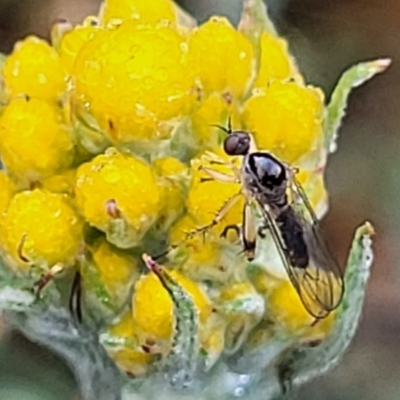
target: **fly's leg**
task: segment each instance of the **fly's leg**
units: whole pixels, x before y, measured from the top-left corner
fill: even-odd
[[[243,219],[242,236],[242,240],[245,253],[248,261],[252,261],[255,255],[256,241],[257,234],[256,223],[250,201],[246,201],[243,211]]]
[[[240,225],[227,225],[224,229],[220,236],[224,238],[227,238],[229,231],[234,231],[239,238],[241,237],[241,229]]]
[[[227,174],[205,167],[201,166],[200,165],[199,170],[204,172],[210,177],[208,178],[203,178],[202,177],[201,182],[212,180],[225,183],[240,183],[240,181],[239,177],[232,175]]]
[[[43,274],[34,284],[34,290],[35,292],[37,297],[39,297],[41,292],[44,288],[54,277],[56,275],[62,271],[63,271],[64,267],[64,265],[60,263],[58,263],[51,267],[49,271]]]
[[[198,234],[202,233],[203,235],[205,234],[220,222],[221,222],[223,218],[227,215],[230,210],[237,202],[240,198],[241,196],[241,192],[239,192],[231,197],[226,201],[210,223],[200,228],[194,230],[188,233],[186,237],[186,240],[191,238]]]
[[[151,257],[156,261],[168,255],[169,253],[183,244],[188,240],[194,237],[199,234],[203,234],[203,237],[205,237],[206,233],[219,223],[228,213],[231,208],[235,205],[240,198],[242,194],[239,192],[231,197],[226,201],[210,223],[200,228],[187,232],[184,239],[178,243],[170,245],[166,250],[156,256]],[[225,237],[229,230],[234,229],[240,232],[240,228],[230,225],[225,228],[221,235],[221,236]]]
[[[261,238],[264,239],[266,236],[266,232],[270,229],[268,224],[266,223],[262,224],[264,225],[258,227],[257,231],[257,235]]]

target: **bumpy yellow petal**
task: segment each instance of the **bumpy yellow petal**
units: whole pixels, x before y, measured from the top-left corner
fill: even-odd
[[[153,164],[155,168],[156,173],[164,177],[177,177],[181,174],[186,174],[188,171],[188,167],[183,163],[177,159],[173,157],[162,157],[164,158],[159,158],[155,160]]]
[[[140,23],[149,24],[156,24],[162,21],[176,22],[177,18],[173,1],[169,0],[154,0],[150,1],[136,0],[106,0],[103,6],[103,10],[101,18],[103,24],[106,25],[113,20],[118,20],[123,21],[129,19],[134,19],[140,21]]]
[[[211,125],[223,125],[227,121],[228,117],[232,117],[233,109],[232,105],[227,100],[224,96],[219,93],[214,93],[202,101],[200,106],[191,116],[191,120],[193,132],[201,145],[205,146],[207,148],[211,148],[216,146],[219,144],[221,135],[221,130]]]
[[[254,85],[256,87],[260,87],[265,86],[273,80],[281,79],[281,80],[290,78],[293,74],[290,56],[288,50],[287,42],[286,41],[267,32],[264,32],[261,36],[260,41],[261,53],[260,66],[257,78]]]
[[[139,376],[146,373],[149,365],[154,360],[154,355],[147,353],[137,345],[131,347],[127,346],[108,346],[107,351],[120,369],[124,371],[131,376]],[[108,333],[116,338],[131,341],[133,345],[137,341],[133,319],[131,311],[127,311],[122,317],[120,321],[108,329]]]
[[[64,193],[73,196],[74,185],[76,177],[76,169],[70,169],[60,174],[54,175],[49,177],[42,180],[41,185],[42,188],[54,193]]]
[[[160,190],[150,166],[141,160],[131,155],[118,153],[113,149],[109,149],[106,154],[100,155],[89,162],[83,164],[78,168],[75,189],[77,203],[87,221],[92,225],[105,232],[110,233],[110,221],[114,218],[107,209],[108,202],[114,201],[119,211],[131,230],[133,235],[131,245],[136,245],[156,218],[161,206]],[[119,242],[113,244],[119,245]]]
[[[108,133],[110,140],[117,142],[123,142],[169,136],[172,127],[159,127],[160,122],[189,113],[195,101],[194,79],[192,71],[187,66],[187,40],[175,30],[165,26],[158,27],[140,26],[134,21],[126,21],[121,25],[112,31],[100,31],[82,47],[75,63],[76,85],[76,95],[98,121],[101,128]]]
[[[60,262],[66,265],[72,264],[77,253],[82,239],[82,222],[71,205],[67,195],[51,193],[44,190],[36,189],[32,191],[25,191],[14,195],[4,217],[1,221],[1,235],[4,246],[21,268],[30,268],[30,264],[21,259],[18,249],[20,248],[24,258],[37,265],[44,267],[48,267]]]
[[[59,51],[62,64],[65,69],[67,73],[71,75],[73,73],[75,61],[78,54],[83,45],[92,38],[97,30],[98,32],[99,27],[95,25],[86,25],[82,26],[78,25],[73,29],[69,31],[64,34],[60,43]]]
[[[291,163],[297,161],[307,153],[312,153],[318,149],[322,141],[323,96],[321,90],[311,87],[306,87],[294,82],[285,82],[275,81],[261,91],[256,93],[245,103],[243,117],[244,127],[253,133],[258,147],[271,152],[285,161]]]
[[[11,101],[2,114],[0,121],[0,150],[2,159],[8,170],[19,178],[30,179],[34,180],[49,176],[62,170],[72,163],[74,147],[68,131],[63,127],[61,118],[58,108],[44,100],[33,98],[18,98]]]
[[[241,33],[235,30],[226,18],[218,17],[213,17],[198,28],[193,30],[191,35],[189,44],[190,52],[190,63],[192,67],[197,73],[205,93],[209,94],[215,91],[222,93],[227,93],[231,95],[235,98],[240,98],[246,91],[252,78],[254,63],[252,46],[248,39]]]
[[[101,281],[105,286],[110,294],[115,297],[122,297],[122,302],[124,296],[130,288],[130,283],[137,279],[139,277],[140,271],[139,267],[135,259],[112,245],[102,238],[91,247],[93,260],[100,277]]]
[[[160,177],[159,181],[161,190],[162,206],[160,213],[159,222],[162,229],[166,229],[170,227],[184,211],[185,205],[185,200],[186,182],[188,181],[189,175],[188,167],[175,158],[169,157],[156,159],[154,163],[155,171]]]
[[[315,319],[307,312],[302,303],[298,294],[289,280],[283,280],[272,289],[268,298],[268,304],[269,316],[282,326],[289,332],[293,334],[297,334],[310,340],[322,339],[331,331],[336,313],[332,313],[327,317],[313,325]]]
[[[15,185],[7,175],[4,171],[0,171],[0,215],[6,210],[9,204],[12,197],[16,191],[16,189]]]
[[[33,36],[29,36],[24,40],[17,43],[12,54],[6,60],[3,70],[3,78],[8,96],[25,95],[33,97],[51,100],[57,99],[65,89],[65,77],[59,56],[54,48],[53,48],[45,41]]]
[[[173,303],[168,293],[154,274],[149,274],[144,276],[136,283],[132,306],[134,322],[141,332],[141,338],[165,339],[170,339],[173,331]],[[192,298],[199,312],[199,317],[200,323],[205,323],[211,312],[211,304],[206,295],[198,285],[184,276],[177,272],[171,271],[171,277],[177,281]]]
[[[296,176],[299,182],[303,187],[310,203],[314,211],[318,218],[322,218],[322,216],[326,213],[328,206],[328,194],[325,186],[324,181],[323,169],[314,170],[310,170],[302,169]]]
[[[192,160],[192,171],[193,181],[188,193],[187,203],[187,208],[189,212],[195,219],[199,225],[198,227],[211,223],[213,219],[230,199],[241,191],[241,185],[237,183],[223,182],[213,179],[208,175],[199,169],[202,167],[207,167],[214,171],[231,176],[233,176],[233,173],[229,166],[210,164],[205,160],[201,158]],[[222,231],[225,226],[239,224],[242,219],[243,200],[241,197],[228,211],[219,225]]]

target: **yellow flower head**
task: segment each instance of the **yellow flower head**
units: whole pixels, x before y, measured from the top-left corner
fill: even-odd
[[[208,163],[208,158],[206,156],[198,159],[192,159],[192,183],[189,189],[186,206],[189,212],[195,219],[199,227],[209,224],[229,200],[240,193],[241,187],[240,183],[222,182],[214,179],[202,170],[201,167],[208,167],[213,170],[221,173],[226,176],[234,177],[234,175],[226,157],[220,159],[221,163],[227,160],[227,165],[217,165]],[[232,206],[219,225],[218,231],[221,232],[225,226],[239,224],[242,218],[243,199],[239,198],[237,202]]]
[[[173,1],[169,0],[154,0],[150,1],[134,0],[106,0],[103,6],[103,10],[101,18],[104,25],[106,25],[113,20],[125,21],[123,20],[133,19],[139,21],[143,24],[156,24],[162,21],[176,22],[177,18]]]
[[[75,191],[77,203],[87,222],[110,235],[112,227],[110,223],[116,218],[112,211],[108,210],[109,202],[114,202],[117,208],[116,212],[126,223],[131,235],[128,245],[122,247],[128,247],[139,244],[138,242],[157,217],[161,206],[160,190],[150,166],[143,161],[133,156],[126,154],[122,154],[110,149],[106,154],[100,155],[89,162],[82,164],[77,171]],[[113,241],[117,246],[121,243]]]
[[[109,354],[120,369],[124,371],[131,376],[135,377],[145,374],[154,358],[153,354],[146,353],[139,345],[136,335],[134,323],[131,311],[127,311],[119,321],[108,329],[107,333],[118,339],[127,341],[127,346],[109,346],[107,349]],[[128,343],[131,344],[129,347]]]
[[[158,340],[168,340],[172,337],[174,323],[173,318],[173,303],[168,293],[154,274],[149,274],[144,276],[136,283],[132,306],[134,322],[140,332],[141,340],[151,339]],[[193,299],[199,313],[200,324],[204,324],[211,313],[212,306],[206,295],[198,285],[176,271],[171,271],[170,275]]]
[[[268,300],[269,314],[270,318],[275,319],[277,324],[282,327],[289,333],[296,334],[309,340],[315,340],[324,338],[331,331],[335,318],[335,313],[331,313],[325,318],[314,325],[315,319],[306,310],[297,292],[289,281],[283,280],[272,289],[269,295]]]
[[[10,173],[21,179],[36,180],[59,172],[71,164],[74,152],[74,147],[68,131],[64,127],[57,107],[44,100],[33,98],[16,98],[9,103],[0,119],[0,151],[2,159]]]
[[[295,82],[287,82],[275,81],[261,90],[255,93],[246,102],[244,106],[243,121],[245,128],[253,133],[257,144],[258,148],[272,152],[276,156],[290,163],[297,162],[300,158],[308,153],[316,150],[320,145],[322,138],[323,94],[319,89],[303,86]]]
[[[241,33],[235,30],[226,18],[216,17],[212,17],[210,20],[192,31],[189,43],[189,61],[192,68],[197,71],[197,75],[201,82],[205,94],[209,94],[213,92],[228,93],[235,98],[240,98],[247,90],[253,74],[254,63],[253,54],[253,50],[250,41]]]
[[[261,36],[260,40],[261,54],[260,65],[257,78],[254,84],[255,87],[262,87],[267,85],[274,80],[285,80],[291,77],[294,73],[291,61],[290,55],[289,55],[287,42],[283,39],[277,37],[265,31]]]
[[[49,100],[55,100],[65,91],[64,73],[59,56],[54,48],[53,48],[45,41],[33,36],[29,36],[24,40],[17,43],[12,54],[7,58],[3,68],[3,77],[8,97],[19,95],[24,95]]]
[[[15,185],[12,181],[4,171],[0,171],[0,215],[2,215],[7,208],[9,204],[11,199],[16,191],[16,189]]]
[[[186,184],[189,174],[188,167],[173,157],[157,158],[153,164],[156,172],[160,176],[159,180],[160,184],[162,203],[162,208],[160,212],[160,221],[163,229],[169,228],[183,212],[185,207],[185,194]]]
[[[115,296],[121,296],[121,291],[128,286],[127,283],[132,282],[138,278],[140,271],[135,259],[127,254],[125,254],[110,244],[103,237],[94,244],[95,245],[90,246],[93,260],[101,280],[108,290],[108,292]]]
[[[86,42],[90,40],[99,29],[100,28],[96,25],[87,24],[89,25],[79,25],[75,27],[71,30],[65,33],[61,39],[59,51],[62,64],[68,74],[71,75],[73,74],[75,61],[78,54],[81,49]]]
[[[100,31],[83,46],[75,62],[76,95],[78,99],[88,106],[90,113],[97,118],[99,124],[113,142],[122,142],[147,139],[170,135],[169,129],[165,133],[159,126],[160,122],[189,113],[195,99],[193,72],[188,68],[186,39],[171,27],[163,26],[156,27],[140,26],[134,21],[126,21],[113,30]]]
[[[21,268],[29,268],[31,263],[46,268],[60,262],[66,266],[73,264],[82,240],[82,221],[73,209],[67,196],[53,193],[44,190],[36,189],[32,191],[25,191],[15,194],[11,201],[4,217],[0,220],[2,241],[8,251]],[[29,261],[28,263],[22,259],[20,254]]]

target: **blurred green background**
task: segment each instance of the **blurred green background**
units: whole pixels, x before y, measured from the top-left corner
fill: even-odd
[[[331,202],[330,212],[324,221],[331,242],[343,265],[347,254],[354,228],[366,219],[372,221],[376,228],[375,249],[376,256],[366,301],[364,315],[356,339],[339,367],[334,371],[302,388],[295,398],[299,400],[400,400],[400,208],[400,103],[400,0],[268,0],[267,5],[279,31],[288,41],[308,82],[322,87],[328,97],[341,72],[354,63],[379,57],[389,57],[394,61],[389,70],[355,91],[351,97],[347,116],[340,132],[339,151],[330,158],[327,179]],[[17,334],[0,327],[0,400],[75,400],[79,398],[72,375],[61,360]],[[0,0],[0,52],[9,52],[16,41],[29,34],[47,37],[51,24],[58,18],[65,18],[75,23],[80,22],[85,15],[96,13],[101,0]],[[234,24],[238,21],[241,5],[240,0],[180,0],[181,4],[202,22],[215,13],[227,15]]]

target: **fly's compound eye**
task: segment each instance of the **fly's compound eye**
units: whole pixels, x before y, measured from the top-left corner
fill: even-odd
[[[250,137],[248,133],[244,132],[234,132],[225,139],[223,144],[224,150],[227,154],[232,156],[239,155],[243,156],[247,154],[250,148]]]

